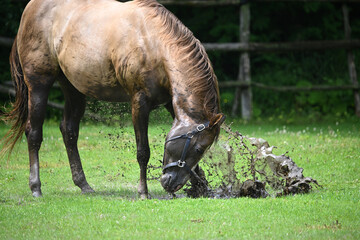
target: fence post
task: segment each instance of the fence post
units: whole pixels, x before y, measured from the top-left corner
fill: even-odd
[[[347,57],[348,65],[350,80],[351,84],[355,87],[359,87],[359,83],[357,79],[357,74],[355,66],[354,53],[353,53],[351,49],[347,50]],[[351,37],[351,29],[349,19],[349,12],[347,4],[343,4],[342,6],[344,22],[345,39],[350,41]],[[355,113],[359,118],[360,116],[360,97],[359,90],[353,90],[355,107]]]
[[[234,116],[237,114],[240,103],[241,103],[241,114],[242,118],[246,120],[250,120],[252,115],[252,100],[251,79],[251,69],[249,53],[247,52],[242,52],[240,56],[238,77],[237,81],[246,86],[244,87],[240,87],[236,88],[236,89],[232,111],[232,115]],[[240,6],[240,43],[249,43],[250,33],[250,4],[245,4]]]

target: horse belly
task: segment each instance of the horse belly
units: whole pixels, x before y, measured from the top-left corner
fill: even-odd
[[[88,89],[84,91],[84,94],[92,97],[99,100],[111,102],[129,102],[131,98],[121,86],[115,86],[111,87],[107,86],[97,85],[92,89]]]
[[[95,65],[89,65],[85,69],[75,66],[82,61],[78,61],[78,63],[74,63],[71,67],[60,66],[64,73],[67,78],[75,88],[85,95],[92,97],[99,100],[115,102],[123,102],[130,101],[130,96],[120,84],[116,78],[114,71],[105,72],[101,70],[99,70],[99,66]]]

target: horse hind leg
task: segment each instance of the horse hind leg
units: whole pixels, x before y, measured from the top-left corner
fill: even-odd
[[[60,85],[65,97],[65,107],[62,122],[61,120],[60,128],[63,138],[67,153],[72,174],[72,178],[75,185],[79,187],[83,193],[90,193],[94,191],[87,182],[82,166],[77,144],[78,140],[79,132],[79,127],[80,121],[84,114],[86,102],[85,100],[85,96],[73,87],[65,77],[64,77],[59,80]]]
[[[28,145],[29,159],[30,165],[29,186],[31,190],[34,197],[38,197],[42,196],[40,179],[39,172],[39,152],[43,138],[43,130],[42,128],[44,121],[49,91],[54,82],[54,76],[32,76],[25,79],[28,85],[28,118],[26,124],[25,130],[25,134],[27,138]]]

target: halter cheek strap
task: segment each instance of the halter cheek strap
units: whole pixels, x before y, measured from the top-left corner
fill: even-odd
[[[197,178],[199,178],[199,177],[189,166],[185,161],[186,155],[190,145],[191,140],[197,133],[201,132],[210,126],[208,121],[207,123],[198,125],[194,130],[182,135],[176,136],[172,138],[167,140],[165,143],[179,139],[187,138],[181,155],[181,157],[179,161],[170,163],[163,167],[163,173],[164,173],[166,169],[174,167],[184,168],[188,173]]]

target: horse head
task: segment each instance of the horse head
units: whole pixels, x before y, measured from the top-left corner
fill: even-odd
[[[166,191],[172,194],[182,188],[192,175],[198,178],[197,174],[194,171],[195,168],[206,151],[207,151],[218,136],[220,130],[220,126],[226,118],[223,114],[220,113],[215,115],[208,121],[201,123],[191,124],[187,121],[176,121],[167,136],[165,144],[163,163],[163,174],[160,180],[161,184]]]

